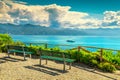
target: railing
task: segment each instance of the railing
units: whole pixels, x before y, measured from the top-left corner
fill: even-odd
[[[36,46],[43,46],[45,48],[50,48],[57,47],[63,49],[70,49],[78,46],[74,45],[70,45],[64,44],[63,45],[59,44],[54,44],[42,43],[33,43],[25,42],[23,43],[27,46],[35,45]]]
[[[120,51],[120,50],[110,49],[106,48],[102,48],[90,46],[79,46],[76,48],[71,49],[73,50],[77,49],[78,51],[82,50],[88,53],[91,53],[91,51],[84,49],[87,48],[93,48],[98,50],[99,49],[100,56],[99,57],[101,63],[103,60],[115,66],[120,69],[120,66],[117,65],[108,61],[103,58],[103,51],[106,50],[116,51]]]
[[[109,48],[100,48],[100,47],[94,47],[94,46],[61,45],[61,44],[47,44],[47,43],[25,43],[27,45],[31,46],[31,45],[39,45],[40,46],[40,45],[43,45],[45,48],[52,48],[49,46],[56,47],[56,46],[59,47],[62,46],[62,47],[70,47],[66,49],[70,49],[70,50],[78,50],[79,52],[81,50],[85,51],[85,52],[90,53],[94,52],[93,50],[91,51],[91,49],[94,49],[94,50],[99,50],[100,56],[99,57],[100,60],[102,62],[105,59],[103,58],[103,52],[104,50],[111,50],[111,51],[120,51],[120,50],[110,49]],[[120,68],[120,66],[115,65]],[[113,64],[111,63],[111,64]],[[88,49],[89,49],[89,50]],[[96,51],[95,51],[96,52]]]
[[[77,49],[78,51],[82,50],[89,53],[93,51],[86,50],[88,49],[85,48],[90,48],[99,50],[100,54],[100,61],[104,60],[103,59],[102,55],[103,57],[103,51],[106,50],[116,51],[120,51],[120,50],[111,49],[107,48],[102,48],[90,46],[79,46],[76,48],[71,49],[73,50]]]

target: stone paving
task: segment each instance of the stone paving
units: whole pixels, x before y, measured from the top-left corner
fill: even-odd
[[[27,61],[23,61],[23,56],[17,55],[15,56],[11,55],[11,58],[7,58],[5,53],[0,53],[0,80],[120,80],[120,71],[116,71],[115,73],[105,73],[91,68],[79,63],[78,65],[78,63],[73,65],[71,70],[68,70],[68,68],[70,67],[66,66],[67,70],[65,73],[62,72],[63,64],[58,62],[52,61],[48,61],[48,64],[47,65],[43,64],[45,63],[44,59],[42,62],[43,66],[39,66],[39,59],[34,57],[31,59],[27,58]]]

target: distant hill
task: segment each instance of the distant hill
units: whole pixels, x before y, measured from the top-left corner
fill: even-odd
[[[67,29],[52,28],[46,27],[35,25],[28,24],[24,25],[19,25],[5,24],[0,24],[0,33],[5,33],[16,34],[20,35],[18,34],[32,35],[87,35],[85,32],[77,30]]]
[[[45,27],[37,25],[25,24],[27,25],[20,25],[6,24],[0,24],[0,33],[7,33],[19,35],[25,34],[23,35],[92,35],[99,36],[97,35],[102,36],[106,36],[104,35],[109,36],[113,36],[115,35],[119,36],[120,29],[116,28],[118,29],[101,29],[103,28],[95,29],[71,29],[65,28],[67,29],[61,28],[57,28]]]

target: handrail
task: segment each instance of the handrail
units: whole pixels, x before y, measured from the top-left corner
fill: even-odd
[[[107,48],[103,48],[91,46],[79,46],[81,47],[92,48],[100,49],[111,50],[116,51],[120,51],[120,50],[111,49]]]
[[[92,46],[83,46],[79,45],[81,46],[75,47],[69,50],[78,50],[78,51],[82,50],[88,53],[92,52],[84,48],[91,48],[96,49],[100,49],[99,53],[100,53],[99,57],[101,62],[105,60],[106,61],[113,65],[114,65],[119,68],[120,68],[120,66],[119,66],[108,61],[103,58],[103,50],[109,50],[116,51],[120,51],[120,50],[111,49],[107,48],[103,48]],[[62,46],[72,46],[74,45],[70,45],[62,44],[64,45],[59,44],[55,44],[41,43],[28,43],[27,41],[27,44],[44,44],[46,49],[48,45]]]
[[[40,43],[28,42],[22,42],[25,44],[45,44],[50,45],[63,46],[72,46],[74,45],[62,44],[52,44],[44,43]]]
[[[40,43],[28,42],[24,42],[22,43],[29,44],[42,44],[46,45],[44,44],[49,45],[62,46],[76,46],[74,45],[62,44],[52,44],[44,43]],[[104,48],[92,46],[80,46],[82,45],[78,46],[84,48],[89,48],[100,49],[109,50],[116,51],[120,51],[120,50],[117,50],[108,48]],[[79,49],[77,48],[73,48],[70,50]]]

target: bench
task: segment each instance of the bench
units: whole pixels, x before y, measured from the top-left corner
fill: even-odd
[[[69,69],[71,69],[71,67],[72,63],[76,60],[69,58],[72,56],[69,54],[64,53],[66,52],[54,52],[56,51],[52,52],[54,51],[41,50],[40,51],[40,64],[41,66],[41,61],[42,59],[46,59],[46,63],[47,65],[47,60],[51,60],[64,62],[63,63],[63,71],[65,71],[65,68],[66,62],[71,64],[69,64]]]
[[[28,47],[24,46],[20,46],[10,45],[6,45],[7,49],[8,57],[10,57],[10,53],[14,53],[15,56],[17,52],[18,53],[23,53],[24,59],[25,61],[26,59],[26,55],[29,55],[31,59],[31,54],[32,54],[34,53],[30,51]]]

